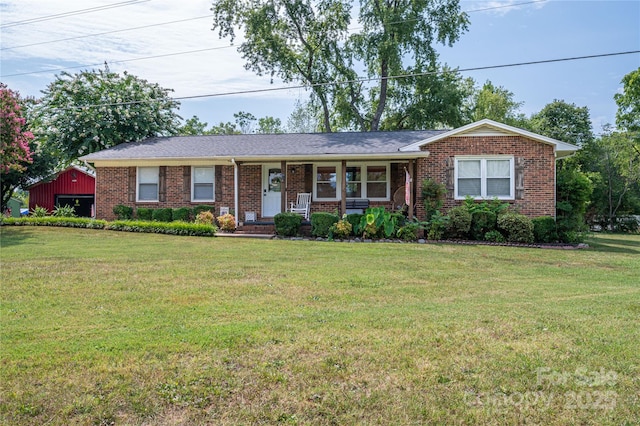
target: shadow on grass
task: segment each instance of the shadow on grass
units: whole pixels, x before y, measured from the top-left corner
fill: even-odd
[[[4,248],[14,246],[21,245],[27,238],[31,237],[33,230],[22,227],[8,226],[0,226],[0,247]]]
[[[614,253],[640,254],[640,239],[636,236],[625,234],[598,234],[588,239],[591,250]]]

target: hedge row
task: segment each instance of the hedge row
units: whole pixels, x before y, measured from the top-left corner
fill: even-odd
[[[1,223],[3,225],[26,226],[45,226],[68,227],[77,228],[104,229],[108,223],[103,220],[96,220],[84,218],[64,217],[53,217],[55,216],[38,217],[32,216],[34,217],[10,218],[2,218]]]
[[[181,221],[191,221],[195,219],[197,215],[203,211],[210,211],[214,213],[216,207],[209,205],[199,205],[192,208],[188,207],[174,208],[151,208],[141,207],[136,209],[135,216],[133,207],[122,205],[115,205],[112,212],[116,215],[117,220],[130,220],[135,219],[143,221],[158,221],[162,222]]]

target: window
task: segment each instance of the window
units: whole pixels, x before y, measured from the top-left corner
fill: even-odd
[[[137,195],[137,201],[143,201],[158,202],[159,177],[159,167],[139,167],[137,170],[138,190]]]
[[[214,201],[214,191],[215,171],[213,166],[208,167],[192,167],[192,201]]]
[[[510,199],[514,199],[514,164],[513,157],[488,157],[484,158],[474,157],[456,157],[455,174],[455,199],[463,199],[468,196],[475,198],[487,198]]]
[[[314,194],[313,198],[316,200],[336,200],[340,197],[338,173],[338,165],[314,165]]]
[[[389,200],[389,176],[387,164],[351,165],[347,167],[346,175],[347,183],[347,198],[364,198],[376,200]]]

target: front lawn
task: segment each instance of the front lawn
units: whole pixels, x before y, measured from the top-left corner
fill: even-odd
[[[640,236],[596,235],[587,250],[560,250],[478,246],[359,243],[183,237],[77,229],[0,227],[0,362],[0,418],[3,424],[194,424],[567,424],[635,424],[640,414]]]

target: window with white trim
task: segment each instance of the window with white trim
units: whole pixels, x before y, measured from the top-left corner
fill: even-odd
[[[455,164],[455,199],[463,199],[469,196],[479,199],[489,198],[508,199],[514,199],[514,161],[513,157],[507,156],[497,156],[493,157],[456,157]]]
[[[203,167],[192,167],[192,178],[191,199],[193,202],[210,201],[214,201],[215,174],[215,170],[213,166],[207,166]]]
[[[137,201],[142,202],[158,202],[159,178],[159,167],[138,167],[137,172]]]
[[[347,198],[364,198],[374,200],[389,200],[389,164],[358,164],[351,165],[347,164],[346,176]]]
[[[341,197],[340,186],[341,181],[339,172],[341,168],[337,165],[333,164],[318,164],[314,166],[314,190],[313,199],[318,200],[333,201],[337,200]]]

